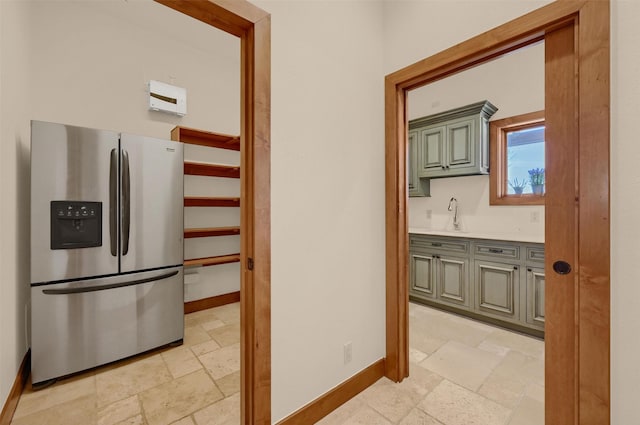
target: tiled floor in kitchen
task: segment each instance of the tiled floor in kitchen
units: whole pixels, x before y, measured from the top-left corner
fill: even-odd
[[[411,376],[399,384],[394,384],[384,378],[319,422],[324,425],[441,425],[544,425],[544,342],[528,337],[419,305],[410,304]],[[239,304],[234,304],[187,315],[184,345],[95,370],[61,382],[38,392],[24,391],[11,425],[141,425],[220,425],[239,425]]]
[[[324,425],[442,425],[544,425],[544,342],[539,340],[416,304],[410,303],[410,377],[399,384],[393,384],[385,377],[318,423]]]

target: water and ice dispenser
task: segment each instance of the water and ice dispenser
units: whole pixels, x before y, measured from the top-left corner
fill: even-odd
[[[102,245],[102,202],[66,201],[51,201],[51,250],[96,247]]]

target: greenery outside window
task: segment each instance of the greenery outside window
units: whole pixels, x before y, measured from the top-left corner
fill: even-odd
[[[545,147],[544,132],[545,126],[544,111],[539,111],[490,122],[490,205],[544,205],[545,181]]]

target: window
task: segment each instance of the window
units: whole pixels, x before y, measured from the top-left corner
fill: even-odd
[[[544,132],[545,126],[544,111],[540,111],[507,118],[490,122],[490,205],[544,205],[545,181],[545,147]]]

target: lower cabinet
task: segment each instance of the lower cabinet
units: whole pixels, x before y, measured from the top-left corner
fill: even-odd
[[[531,325],[544,331],[545,317],[545,276],[543,267],[527,267],[526,294],[526,322]]]
[[[469,260],[463,257],[447,255],[442,255],[425,252],[423,253],[410,253],[410,286],[409,290],[411,295],[423,299],[436,300],[442,303],[466,307],[470,307],[469,290]]]
[[[484,260],[475,260],[475,309],[483,314],[504,320],[514,321],[516,322],[520,321],[520,274],[519,265],[491,262]]]
[[[422,298],[435,299],[435,283],[436,279],[434,275],[435,273],[434,264],[436,260],[435,256],[427,253],[410,253],[410,282],[409,290],[410,294]]]
[[[423,301],[431,305],[442,305],[464,314],[469,314],[476,318],[483,317],[509,325],[515,325],[518,330],[532,329],[536,331],[544,331],[544,245],[527,243],[469,239],[450,237],[410,234],[409,294],[411,299],[418,302]]]
[[[466,258],[453,256],[437,255],[437,261],[436,265],[437,275],[437,299],[441,302],[461,306],[469,307],[469,260]]]

